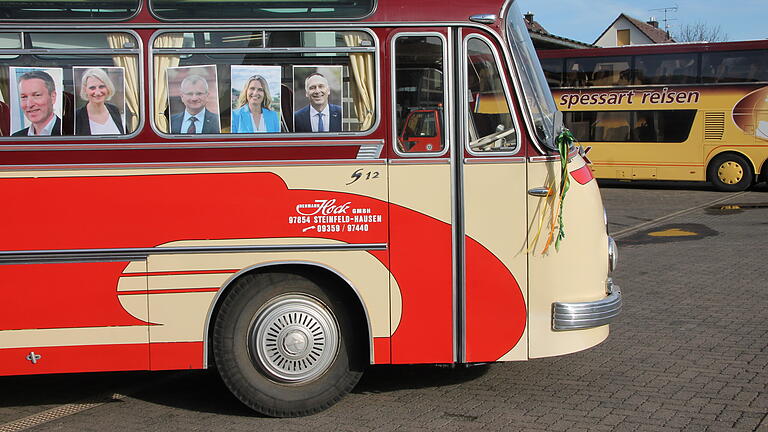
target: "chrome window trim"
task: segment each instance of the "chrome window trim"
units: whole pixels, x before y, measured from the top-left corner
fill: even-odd
[[[462,33],[464,37],[462,43],[462,74],[463,78],[461,84],[462,91],[467,89],[466,75],[465,71],[467,66],[467,49],[469,40],[475,38],[483,41],[490,49],[494,58],[495,63],[501,75],[499,76],[505,93],[505,97],[515,129],[515,136],[516,140],[514,150],[494,152],[493,151],[483,152],[472,150],[469,145],[469,141],[462,134],[462,140],[465,141],[464,147],[468,153],[474,156],[479,156],[488,157],[493,155],[497,155],[502,157],[515,155],[521,150],[521,130],[518,123],[516,110],[512,100],[505,71],[504,72],[503,63],[493,42],[484,35],[476,33],[466,34]],[[468,127],[468,109],[462,109],[463,112],[462,117],[467,129]],[[468,100],[466,94],[462,99],[461,103],[464,108],[468,108]]]
[[[147,149],[177,149],[181,150],[188,149],[195,149],[242,148],[300,147],[348,147],[357,145],[362,146],[384,146],[384,140],[378,139],[343,140],[320,140],[304,141],[296,140],[274,141],[255,141],[251,140],[237,141],[202,141],[174,142],[158,142],[123,144],[119,143],[115,144],[49,144],[44,147],[45,150],[112,150]],[[38,149],[38,146],[22,145],[11,145],[0,146],[0,152],[9,151],[29,151]]]
[[[496,158],[488,157],[486,158],[464,158],[464,164],[517,164],[526,163],[526,157],[500,157]]]
[[[347,278],[334,268],[317,262],[307,261],[271,261],[246,267],[231,275],[216,293],[212,300],[205,320],[203,344],[204,349],[203,354],[203,369],[208,369],[209,337],[212,323],[211,319],[221,297],[231,284],[242,275],[253,270],[266,267],[273,267],[283,265],[302,265],[310,267],[317,267],[322,268],[335,274],[346,283],[353,290],[364,310],[365,317],[368,331],[369,349],[369,360],[370,364],[375,364],[374,339],[371,324],[370,314],[368,308],[356,286]]]
[[[423,32],[413,31],[399,32],[395,28],[390,44],[390,76],[391,104],[390,117],[392,120],[392,147],[395,153],[399,156],[407,158],[435,158],[445,156],[450,149],[449,140],[447,135],[448,127],[442,127],[445,132],[443,138],[446,146],[439,152],[403,152],[399,151],[397,144],[398,135],[396,113],[395,109],[397,100],[396,75],[396,55],[395,44],[400,37],[421,36],[425,37],[432,36],[438,37],[442,41],[443,59],[445,60],[443,66],[443,84],[444,90],[443,105],[444,109],[443,118],[444,123],[447,123],[448,117],[446,99],[448,95],[448,79],[450,72],[448,71],[452,63],[448,61],[449,57],[448,41],[444,34],[432,30]]]
[[[138,87],[139,108],[137,113],[139,120],[136,130],[129,134],[119,135],[101,135],[97,136],[73,135],[30,137],[0,136],[0,151],[12,150],[17,144],[8,145],[5,143],[23,141],[22,146],[31,146],[33,150],[50,150],[52,146],[60,145],[69,141],[89,141],[82,145],[99,144],[104,141],[119,141],[123,142],[134,138],[140,134],[144,127],[146,117],[145,113],[144,84],[144,46],[140,35],[132,29],[119,28],[111,29],[111,32],[116,32],[127,34],[133,37],[137,47],[132,49],[120,48],[110,49],[106,48],[94,49],[49,49],[23,48],[24,40],[23,33],[110,33],[104,28],[95,29],[91,28],[76,29],[60,27],[50,27],[30,29],[29,25],[20,30],[22,49],[6,49],[0,50],[0,54],[41,55],[58,55],[133,55],[137,59]],[[79,90],[73,78],[73,95]],[[47,142],[55,141],[57,144],[34,144],[42,141]],[[33,66],[41,68],[58,66]],[[3,30],[3,32],[12,32]]]
[[[150,37],[147,43],[147,74],[153,74],[148,84],[149,116],[150,120],[148,123],[155,134],[160,137],[176,140],[181,139],[189,139],[189,135],[183,134],[172,134],[159,131],[154,120],[155,115],[154,108],[154,56],[168,48],[154,48],[154,43],[157,37],[167,33],[172,33],[196,31],[225,32],[239,27],[233,26],[214,28],[209,24],[199,27],[186,27],[182,28],[153,26],[156,30]],[[319,134],[315,133],[301,133],[289,132],[242,134],[223,133],[215,134],[196,134],[199,139],[233,137],[248,139],[266,139],[278,137],[302,138],[306,139],[358,137],[370,136],[379,128],[382,116],[381,86],[376,85],[375,121],[371,128],[365,131],[332,132]],[[381,82],[381,56],[380,41],[376,33],[369,28],[361,27],[362,23],[358,23],[350,29],[345,27],[345,31],[357,31],[371,35],[373,47],[353,51],[347,49],[356,47],[343,48],[349,53],[372,52],[374,58],[375,82]],[[328,25],[320,26],[284,27],[284,25],[270,26],[259,26],[266,31],[302,31],[322,29],[328,31]],[[268,53],[303,52],[311,52],[300,49],[295,50],[283,48],[255,48],[256,52]],[[218,50],[206,48],[173,48],[173,54],[184,53],[203,53],[199,50],[222,53]],[[336,47],[313,52],[335,52]],[[240,50],[235,49],[231,52],[245,53],[247,49]],[[254,30],[252,25],[244,28]]]
[[[230,161],[174,162],[134,163],[70,164],[53,165],[49,164],[27,165],[0,165],[0,173],[6,172],[29,171],[67,171],[87,169],[92,170],[139,169],[157,169],[232,168],[263,168],[279,166],[283,167],[306,166],[372,165],[387,165],[387,160],[379,158],[377,159],[344,159],[336,160],[332,159],[324,160],[289,160],[267,161]],[[88,175],[95,176],[92,172]]]
[[[137,248],[40,250],[0,251],[0,265],[29,264],[62,263],[115,262],[145,260],[150,256],[158,255],[181,254],[241,253],[315,251],[387,250],[387,243],[361,243],[359,244],[311,244],[214,246],[169,247]]]
[[[403,159],[389,159],[388,162],[391,165],[450,165],[451,162],[449,158],[424,159],[424,158],[419,159],[413,158],[405,158]]]

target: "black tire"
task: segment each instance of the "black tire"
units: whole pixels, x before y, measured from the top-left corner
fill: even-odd
[[[747,159],[740,155],[730,153],[716,156],[710,163],[707,170],[707,177],[717,190],[731,192],[742,191],[751,186],[754,180],[754,174],[751,165]]]
[[[340,300],[329,295],[315,282],[305,277],[286,273],[262,273],[243,276],[235,282],[217,314],[213,332],[213,351],[217,367],[224,382],[233,394],[256,412],[275,417],[294,417],[312,414],[328,408],[353,389],[362,375],[363,363],[355,327]]]

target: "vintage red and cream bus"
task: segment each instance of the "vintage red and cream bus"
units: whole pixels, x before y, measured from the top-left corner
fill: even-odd
[[[669,180],[710,181],[718,190],[731,191],[745,190],[756,181],[768,181],[768,40],[735,42],[667,44],[574,50],[539,51],[539,56],[559,109],[564,112],[564,123],[584,145],[592,147],[589,157],[595,177],[631,180]]]
[[[139,370],[218,369],[226,385],[249,407],[272,416],[302,416],[328,407],[353,388],[367,364],[469,364],[525,360],[576,352],[601,343],[621,306],[621,295],[610,276],[615,264],[615,246],[607,233],[599,189],[579,150],[558,151],[556,140],[562,124],[515,2],[374,1],[66,0],[47,2],[11,0],[2,3],[3,28],[0,32],[0,126],[0,196],[4,205],[0,227],[0,375]]]

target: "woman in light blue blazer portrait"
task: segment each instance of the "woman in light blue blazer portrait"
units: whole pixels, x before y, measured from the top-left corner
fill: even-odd
[[[277,112],[269,109],[272,103],[272,99],[266,79],[259,75],[254,75],[247,80],[244,87],[239,95],[236,108],[232,112],[232,122],[231,133],[240,133],[280,132],[280,127],[279,116]]]

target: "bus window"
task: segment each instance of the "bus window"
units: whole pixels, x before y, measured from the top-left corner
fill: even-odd
[[[563,59],[557,58],[542,58],[540,60],[543,71],[548,83],[551,88],[556,88],[562,86],[563,74]]]
[[[0,16],[13,20],[29,20],[38,22],[51,21],[75,21],[118,20],[130,18],[137,12],[140,0],[118,0],[100,1],[78,0],[61,0],[45,2],[24,0],[3,0],[0,4]]]
[[[768,81],[768,50],[755,50],[749,51],[711,52],[702,54],[702,82],[709,83],[753,82]]]
[[[17,137],[128,135],[137,130],[140,122],[139,67],[138,44],[133,34],[117,32],[25,32],[22,39],[18,33],[3,33],[0,37],[0,45],[12,45],[6,49],[17,51],[8,55],[0,68],[0,95],[11,113],[24,113],[19,115],[11,115],[7,126],[5,117],[1,119],[2,129]],[[23,107],[29,103],[29,94],[36,89],[41,90],[39,102],[42,110],[25,112]],[[45,52],[31,51],[43,48]]]
[[[637,56],[635,59],[635,77],[634,84],[687,84],[696,82],[698,73],[698,63],[696,54],[666,54],[664,55],[649,55]]]
[[[468,118],[469,146],[472,151],[513,151],[517,142],[516,132],[503,84],[501,80],[502,76],[491,48],[484,40],[474,37],[467,39],[466,53],[467,57],[467,97],[469,109]]]
[[[571,87],[604,86],[625,85],[630,83],[630,66],[631,58],[627,56],[625,57],[596,57],[572,58],[566,60],[566,86]]]
[[[376,120],[375,105],[376,101],[374,53],[376,48],[371,34],[358,31],[258,31],[161,33],[153,40],[154,84],[154,126],[160,133],[189,134],[189,110],[200,112],[188,104],[204,106],[206,119],[200,119],[203,128],[195,127],[194,133],[212,134],[233,133],[259,133],[362,132],[372,128]],[[312,76],[323,82],[322,87],[327,89],[316,102],[310,101],[306,85]],[[193,100],[186,97],[187,77],[201,77],[200,97]],[[253,85],[266,95],[259,103],[248,99],[248,93]],[[318,123],[317,113],[326,119]],[[324,112],[311,111],[310,107],[319,108]]]
[[[594,136],[594,141],[599,141],[622,142],[629,141],[630,121],[630,112],[598,112],[593,124]]]
[[[565,112],[564,119],[565,124],[572,132],[578,141],[589,142],[638,142],[681,143],[688,139],[696,114],[696,110],[648,110],[646,111],[575,111]]]
[[[374,0],[324,0],[320,2],[308,0],[292,0],[288,2],[256,0],[233,2],[222,0],[152,0],[150,6],[155,15],[163,19],[174,20],[210,20],[241,19],[245,17],[252,19],[325,19],[358,18],[364,17],[372,12],[375,4]]]
[[[444,39],[438,35],[405,35],[397,38],[394,45],[395,55],[395,113],[395,128],[397,139],[397,151],[411,153],[429,152],[440,153],[444,148],[444,132],[441,119],[445,92],[443,75],[444,53]]]

